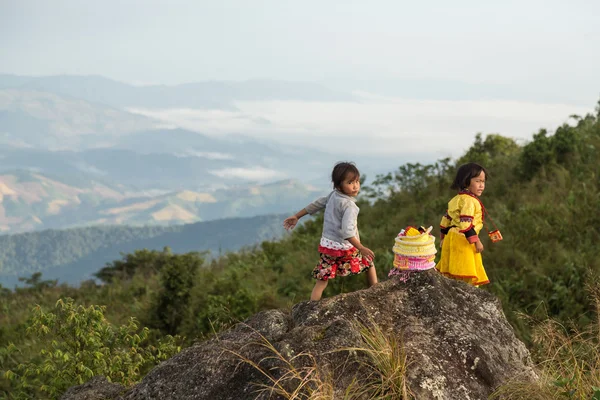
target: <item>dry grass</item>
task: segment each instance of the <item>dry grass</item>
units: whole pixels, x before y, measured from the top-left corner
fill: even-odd
[[[536,359],[543,360],[538,364],[540,380],[534,382],[522,382],[516,381],[510,382],[498,389],[491,398],[507,400],[545,400],[562,399],[585,400],[600,400],[600,285],[588,288],[596,304],[596,324],[592,324],[584,330],[570,329],[553,320],[548,319],[536,325],[533,331],[534,347],[533,352]]]
[[[364,343],[363,347],[351,349],[366,355],[366,360],[361,361],[362,366],[371,373],[365,379],[358,394],[362,398],[388,400],[408,400],[414,396],[408,387],[406,380],[407,371],[410,364],[402,341],[395,334],[386,334],[379,325],[371,322],[367,325],[362,324],[358,325]]]
[[[257,362],[250,359],[242,354],[243,347],[240,351],[225,350],[239,358],[242,362],[251,366],[267,378],[268,384],[260,383],[254,383],[258,388],[256,397],[263,396],[270,398],[281,398],[289,400],[334,400],[334,384],[332,375],[322,372],[318,366],[315,357],[308,353],[301,353],[291,356],[287,356],[280,351],[266,338],[261,334],[254,331],[259,337],[258,341],[251,342],[245,346],[256,345],[265,348],[270,355],[263,358]],[[274,364],[278,365],[275,372],[273,367],[268,368],[264,366]],[[344,400],[350,400],[351,397],[344,396]]]
[[[406,383],[406,374],[408,366],[407,357],[403,344],[393,335],[386,335],[377,324],[366,325],[358,324],[364,345],[360,347],[335,349],[330,352],[348,352],[356,354],[362,353],[365,357],[359,357],[359,368],[368,372],[365,377],[355,378],[342,394],[335,392],[335,379],[332,372],[320,367],[314,355],[304,352],[290,357],[279,350],[262,335],[255,331],[259,339],[247,345],[257,345],[263,347],[269,355],[256,362],[243,355],[243,348],[239,351],[225,350],[240,359],[242,363],[250,365],[266,378],[268,383],[254,383],[258,388],[256,397],[263,396],[270,398],[282,398],[288,400],[347,400],[370,399],[387,400],[409,400],[413,397]],[[341,374],[356,374],[358,364],[342,365]],[[276,368],[266,366],[276,364]],[[346,372],[343,368],[352,368]]]

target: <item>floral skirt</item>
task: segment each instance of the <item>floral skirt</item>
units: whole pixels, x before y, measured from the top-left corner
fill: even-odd
[[[458,232],[456,228],[452,228],[444,238],[441,256],[440,260],[436,266],[437,270],[446,276],[455,279],[464,281],[472,285],[477,286],[490,283],[482,262],[481,253],[476,253],[474,244],[469,243],[464,234]]]
[[[330,249],[319,245],[320,260],[312,272],[313,278],[324,281],[335,278],[337,276],[346,276],[359,274],[368,269],[374,266],[373,262],[370,258],[363,256],[359,250],[353,247],[347,250],[338,250]]]

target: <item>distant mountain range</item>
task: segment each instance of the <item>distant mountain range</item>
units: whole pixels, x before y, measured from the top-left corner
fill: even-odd
[[[56,229],[99,224],[166,225],[292,211],[326,190],[323,184],[315,187],[306,183],[316,179],[329,169],[334,160],[333,156],[312,149],[297,147],[291,148],[240,137],[221,139],[186,130],[161,128],[161,122],[114,108],[71,97],[30,89],[0,89],[0,232],[12,233],[51,228]],[[0,84],[7,86],[25,82],[15,78],[10,83],[5,75]],[[76,78],[59,78],[58,82],[78,82]],[[305,183],[288,179],[299,175]],[[40,79],[50,86],[52,79]]]
[[[239,101],[273,100],[314,101],[358,101],[351,93],[312,83],[265,81],[195,83],[172,86],[133,86],[97,76],[70,76],[28,77],[0,74],[0,234],[0,283],[9,286],[17,284],[17,277],[43,271],[43,278],[75,283],[89,278],[106,263],[119,258],[121,253],[143,248],[158,249],[169,246],[176,252],[211,250],[213,255],[279,237],[283,234],[281,213],[288,215],[329,190],[329,173],[333,164],[346,157],[334,148],[329,152],[296,145],[292,146],[245,137],[236,132],[228,132],[226,138],[178,128],[162,121],[129,112],[130,109],[206,109],[216,113],[234,109]],[[388,171],[382,157],[371,157],[364,165],[372,171]]]
[[[251,100],[291,100],[314,101],[353,101],[354,97],[348,92],[330,89],[323,85],[307,82],[291,82],[267,80],[253,80],[240,82],[213,81],[167,86],[161,85],[135,86],[119,82],[99,76],[61,76],[29,77],[0,74],[0,89],[32,90],[46,92],[119,108],[135,107],[154,108],[197,108],[230,109],[235,108],[234,101]]]
[[[77,284],[84,280],[93,278],[93,274],[110,262],[121,258],[122,253],[130,253],[138,249],[161,250],[167,245],[173,252],[180,253],[194,251],[209,251],[208,258],[270,240],[278,239],[285,233],[282,227],[283,215],[271,215],[248,218],[237,218],[165,227],[156,226],[150,227],[109,226],[35,232],[0,236],[0,285],[11,288],[19,283],[18,277],[28,277],[37,272],[42,272],[42,279],[57,279],[61,282]]]
[[[53,93],[24,89],[0,89],[0,144],[11,145],[17,147],[36,147],[48,150],[65,149],[71,149],[110,145],[112,139],[128,133],[156,128],[165,125],[157,121],[103,105],[95,105],[80,99],[64,97]]]
[[[469,82],[433,79],[329,79],[317,82],[296,82],[259,79],[244,81],[207,81],[168,86],[158,85],[134,86],[100,76],[81,76],[65,75],[36,77],[0,74],[0,88],[20,88],[48,92],[120,108],[134,107],[147,108],[196,108],[235,109],[234,101],[281,100],[322,101],[361,101],[354,93],[359,92],[408,99],[464,101],[465,100],[516,100],[533,102],[568,103],[586,106],[597,101],[597,92],[585,90],[585,84],[581,82],[579,90],[572,90],[568,93],[556,87],[533,88],[518,82],[511,83]]]
[[[138,226],[150,224],[172,225],[240,216],[252,216],[276,213],[291,213],[325,192],[294,180],[277,181],[271,184],[235,186],[207,192],[184,190],[169,192],[163,194],[135,192],[123,185],[115,185],[87,178],[65,180],[26,170],[0,173],[0,232],[12,233],[51,228],[55,229],[99,225],[129,225]]]
[[[132,184],[141,188],[155,188],[171,190],[237,184],[252,181],[252,171],[262,172],[270,180],[303,175],[308,181],[330,168],[335,156],[312,149],[295,146],[291,148],[274,143],[266,143],[239,136],[223,139],[181,129],[166,129],[161,122],[119,110],[44,92],[12,89],[0,89],[0,170],[29,169],[62,176],[77,175],[81,172],[119,184]]]

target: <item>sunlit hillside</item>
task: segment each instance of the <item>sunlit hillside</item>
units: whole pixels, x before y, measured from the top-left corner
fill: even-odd
[[[433,225],[437,234],[439,221],[453,192],[448,189],[457,165],[467,161],[479,162],[487,168],[490,176],[482,200],[505,239],[493,244],[481,233],[484,247],[483,260],[492,284],[480,288],[498,296],[517,335],[535,350],[531,327],[519,314],[536,319],[554,318],[566,327],[582,329],[596,324],[596,305],[585,288],[600,279],[600,263],[597,253],[600,231],[600,103],[594,115],[573,116],[554,132],[538,131],[527,144],[519,144],[509,138],[496,134],[478,136],[465,153],[457,160],[444,159],[432,164],[407,164],[366,184],[360,203],[359,223],[362,243],[375,251],[378,274],[383,281],[392,265],[392,245],[399,230],[407,225]],[[264,309],[283,308],[308,298],[313,282],[309,275],[317,260],[322,217],[297,228],[294,233],[278,242],[266,242],[258,249],[229,254],[208,262],[199,254],[176,255],[167,251],[137,251],[111,263],[98,273],[104,284],[87,283],[82,289],[62,286],[38,276],[28,280],[28,288],[14,292],[4,291],[1,296],[0,339],[4,344],[13,343],[22,351],[2,358],[4,368],[15,368],[21,362],[32,359],[33,352],[45,346],[43,339],[23,336],[33,303],[45,308],[53,307],[58,298],[71,297],[78,304],[106,304],[106,317],[113,323],[123,323],[132,316],[151,329],[156,338],[169,334],[183,335],[189,344]],[[325,295],[329,296],[365,287],[363,276],[335,280],[327,287]],[[5,379],[0,386],[7,394],[18,379],[13,377],[12,384]],[[41,373],[39,382],[48,383],[50,378]],[[559,374],[554,380],[571,378]]]

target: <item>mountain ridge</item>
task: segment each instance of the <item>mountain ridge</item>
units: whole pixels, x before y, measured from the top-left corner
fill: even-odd
[[[140,249],[161,250],[168,246],[174,253],[184,253],[192,251],[208,251],[213,256],[218,256],[225,252],[238,251],[245,247],[256,245],[265,240],[274,240],[282,237],[284,233],[282,222],[284,216],[275,214],[243,218],[229,218],[172,226],[98,226],[58,230],[54,229],[10,235],[0,235],[0,286],[11,287],[18,284],[18,277],[25,277],[37,272],[42,272],[44,279],[57,279],[62,283],[78,284],[83,281],[89,279],[106,264],[119,258],[123,253],[130,253]]]
[[[96,103],[109,105],[120,108],[133,107],[162,108],[172,108],[191,107],[198,108],[235,109],[234,100],[293,100],[316,101],[355,101],[354,96],[343,91],[330,89],[318,83],[265,80],[258,79],[239,82],[235,81],[208,81],[169,85],[158,85],[136,86],[121,82],[97,75],[61,75],[32,77],[4,74],[0,74],[0,88],[16,88],[40,90],[73,97]]]
[[[122,185],[113,185],[91,179],[81,178],[81,184],[68,183],[56,177],[50,177],[40,172],[20,170],[0,172],[0,232],[15,233],[33,230],[80,227],[94,225],[128,225],[139,226],[151,224],[169,225],[243,216],[249,217],[264,214],[283,213],[301,207],[316,197],[325,193],[324,189],[301,183],[293,179],[286,179],[266,184],[244,184],[209,191],[184,189],[166,191],[162,193],[150,194]]]

